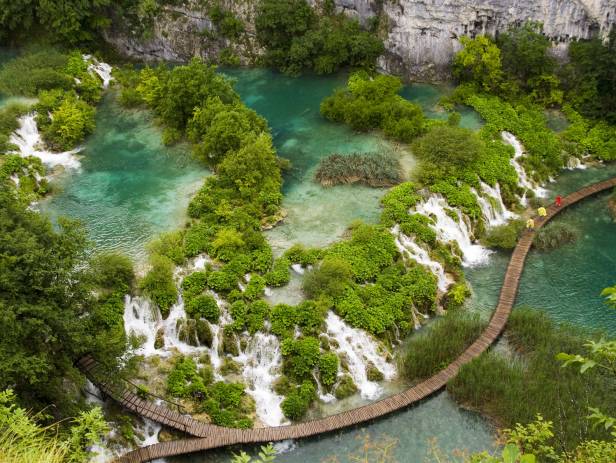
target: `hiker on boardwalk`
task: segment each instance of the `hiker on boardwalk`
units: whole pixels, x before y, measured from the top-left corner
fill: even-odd
[[[558,195],[555,200],[555,203],[557,207],[561,207],[562,203],[562,197],[559,195]]]
[[[526,228],[530,230],[533,230],[535,226],[535,223],[533,219],[531,218],[529,218],[526,223]]]
[[[537,212],[540,218],[541,217],[545,217],[547,216],[547,212],[544,206],[538,208]]]

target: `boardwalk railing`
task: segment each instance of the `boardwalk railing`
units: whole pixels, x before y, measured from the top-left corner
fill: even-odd
[[[561,207],[552,204],[547,210],[547,217],[535,219],[535,230],[528,230],[524,232],[512,254],[504,279],[497,306],[486,328],[475,342],[443,370],[424,381],[402,392],[364,406],[320,419],[285,426],[248,429],[224,428],[205,424],[144,401],[127,393],[119,395],[113,391],[107,391],[104,384],[96,384],[106,393],[130,410],[163,424],[201,438],[184,439],[156,444],[137,449],[126,454],[118,459],[118,463],[140,463],[157,459],[237,444],[269,442],[306,437],[329,432],[372,420],[404,408],[425,398],[444,387],[448,381],[454,378],[462,366],[480,355],[498,338],[504,329],[515,300],[526,257],[531,248],[536,230],[544,225],[561,211],[583,199],[616,186],[616,177],[584,188],[563,198]]]

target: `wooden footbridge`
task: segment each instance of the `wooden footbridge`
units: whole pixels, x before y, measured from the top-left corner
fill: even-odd
[[[564,209],[586,198],[616,186],[616,177],[584,188],[563,198],[561,206],[552,205],[547,210],[547,217],[535,217],[535,230],[524,231],[512,255],[504,279],[497,306],[489,323],[478,339],[455,360],[439,373],[404,391],[367,405],[320,419],[284,426],[249,429],[232,429],[207,424],[172,410],[166,405],[141,398],[128,387],[117,387],[115,382],[101,380],[101,375],[95,373],[99,367],[91,356],[80,360],[79,365],[84,372],[101,390],[130,411],[195,437],[150,445],[131,451],[118,459],[117,463],[141,463],[160,458],[169,457],[237,444],[263,443],[314,436],[367,422],[407,407],[442,389],[448,381],[455,377],[462,366],[480,355],[497,339],[504,329],[515,300],[526,257],[530,250],[536,231]]]

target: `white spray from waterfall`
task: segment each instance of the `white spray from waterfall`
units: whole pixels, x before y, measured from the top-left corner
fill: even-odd
[[[70,151],[58,153],[51,152],[44,149],[44,144],[36,123],[36,113],[32,112],[23,116],[18,119],[19,127],[16,131],[12,133],[9,139],[9,143],[16,145],[18,149],[17,153],[22,157],[34,156],[38,158],[47,166],[52,168],[62,164],[65,168],[76,169],[80,169],[80,163],[75,154],[82,150],[79,147]]]
[[[361,396],[367,399],[377,399],[382,392],[382,388],[378,383],[368,380],[366,368],[369,362],[383,374],[384,379],[391,380],[396,376],[396,368],[386,360],[383,356],[379,354],[377,344],[368,334],[361,330],[349,326],[337,315],[333,311],[329,311],[326,320],[327,334],[337,342],[336,352],[346,357],[348,364],[349,373],[360,391]]]
[[[479,205],[481,209],[483,218],[488,226],[492,227],[505,224],[510,219],[515,217],[517,215],[507,209],[503,201],[500,189],[498,182],[494,188],[484,182],[480,182],[482,194],[478,193],[473,187],[471,190],[476,197]]]
[[[428,252],[399,230],[399,226],[395,225],[391,230],[391,232],[394,237],[395,243],[398,249],[404,258],[409,257],[416,261],[418,263],[428,268],[437,278],[437,287],[441,292],[445,292],[451,283],[448,279],[443,268],[442,264],[430,258]]]
[[[588,166],[585,164],[578,158],[574,156],[570,156],[568,160],[567,161],[567,169],[569,170],[573,170],[578,169],[583,170],[587,169]]]
[[[509,161],[518,175],[519,183],[522,188],[533,191],[536,197],[547,197],[548,191],[535,183],[528,176],[523,166],[519,163],[519,159],[525,154],[522,146],[518,139],[511,133],[504,131],[501,134],[504,141],[509,144],[514,148],[514,157]],[[522,204],[526,206],[527,202],[525,193],[521,200]]]
[[[102,81],[104,88],[108,88],[109,84],[112,79],[112,66],[104,62],[101,62],[91,55],[84,54],[82,57],[84,61],[89,62],[88,67],[88,71],[95,74],[99,76]]]
[[[286,421],[281,409],[283,398],[274,391],[272,386],[279,376],[279,372],[282,361],[280,346],[278,340],[275,335],[257,332],[250,340],[245,351],[235,358],[243,367],[242,375],[248,387],[247,391],[255,401],[257,414],[263,422],[269,426],[279,426]]]
[[[437,195],[433,195],[415,206],[416,211],[434,219],[435,222],[433,226],[439,239],[444,242],[456,242],[462,253],[463,265],[468,266],[473,266],[486,263],[491,252],[487,249],[480,245],[473,243],[471,229],[467,219],[459,210],[449,208],[447,202],[443,197]],[[448,209],[453,212],[457,219],[452,218],[447,211]]]

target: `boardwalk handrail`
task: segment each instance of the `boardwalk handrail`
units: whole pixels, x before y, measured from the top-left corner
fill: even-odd
[[[616,186],[616,177],[581,189],[563,198],[561,206],[552,205],[547,208],[547,217],[535,217],[535,230],[525,230],[511,256],[501,289],[497,306],[486,328],[475,342],[470,346],[456,359],[445,368],[431,377],[404,391],[366,405],[323,418],[285,426],[247,429],[222,428],[217,426],[207,425],[208,436],[204,438],[183,439],[155,444],[134,450],[118,458],[116,463],[141,463],[157,459],[232,445],[268,442],[307,437],[340,429],[375,419],[404,408],[425,398],[444,387],[448,381],[454,378],[461,367],[483,353],[503,332],[516,297],[527,254],[530,250],[537,230],[566,208],[586,198]],[[200,422],[187,417],[185,432],[196,436],[197,429],[190,428]],[[152,419],[148,414],[148,410],[144,410],[142,415]],[[132,410],[129,405],[121,403]]]

